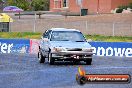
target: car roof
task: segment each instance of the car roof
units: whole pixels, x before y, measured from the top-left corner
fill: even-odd
[[[76,29],[72,29],[62,28],[52,28],[49,30],[56,31],[75,31],[80,32],[80,31]]]

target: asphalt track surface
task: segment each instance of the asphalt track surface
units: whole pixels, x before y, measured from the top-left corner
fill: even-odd
[[[132,75],[132,58],[118,57],[104,57],[94,56],[92,65],[85,65],[85,63],[81,63],[79,64],[73,65],[73,63],[67,62],[58,62],[54,64],[56,65],[49,65],[47,61],[43,64],[39,64],[38,61],[37,57],[36,55],[20,54],[0,54],[0,88],[132,88],[132,82],[128,84],[103,84],[105,83],[97,84],[86,84],[82,86],[78,85],[75,79],[76,79],[75,76],[78,71],[78,66],[81,65],[83,66],[87,73],[88,74],[128,74]]]

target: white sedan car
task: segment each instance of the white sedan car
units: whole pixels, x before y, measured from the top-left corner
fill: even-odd
[[[82,61],[86,62],[87,65],[91,65],[92,62],[93,50],[91,47],[91,46],[86,40],[82,33],[78,30],[74,29],[58,28],[54,28],[50,29],[46,31],[45,32],[42,36],[42,38],[41,42],[39,46],[39,50],[38,55],[39,61],[40,63],[44,63],[45,62],[45,58],[48,58],[49,64],[52,65],[53,65],[55,61],[71,61],[75,62],[73,63]]]

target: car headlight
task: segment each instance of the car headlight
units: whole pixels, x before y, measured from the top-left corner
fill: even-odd
[[[83,48],[82,51],[88,52],[92,52],[94,50],[91,48]]]
[[[56,52],[65,51],[65,49],[60,47],[54,47],[53,50],[54,51]]]

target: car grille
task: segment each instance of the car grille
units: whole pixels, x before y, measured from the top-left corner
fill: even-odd
[[[71,49],[67,49],[67,51],[82,51],[82,49],[78,48],[75,48]]]

